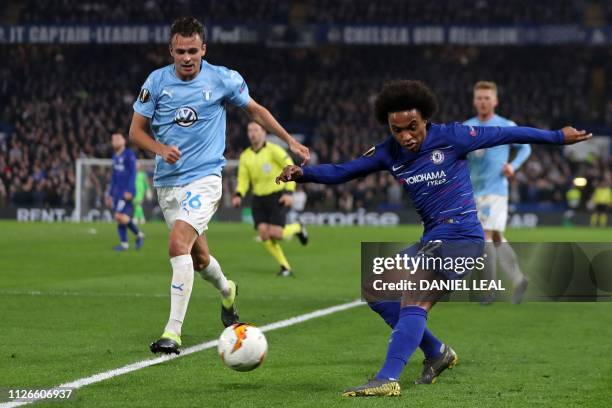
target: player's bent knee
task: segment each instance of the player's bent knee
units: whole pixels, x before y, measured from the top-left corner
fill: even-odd
[[[193,266],[194,264],[194,270],[198,271],[202,271],[207,268],[210,263],[210,255],[208,254],[201,254],[193,255],[192,253]]]
[[[269,233],[269,237],[276,240],[281,240],[283,239],[283,235],[282,230],[278,231],[274,230]]]
[[[262,224],[259,224],[257,227],[258,233],[261,240],[264,241],[268,240],[270,237],[267,227],[262,226]]]
[[[417,306],[427,311],[430,311],[433,306],[434,306],[435,302],[429,301],[407,301],[403,300],[401,303],[402,308],[410,306]]]
[[[190,252],[188,244],[179,240],[175,239],[171,239],[169,243],[169,254],[170,258],[187,254]]]

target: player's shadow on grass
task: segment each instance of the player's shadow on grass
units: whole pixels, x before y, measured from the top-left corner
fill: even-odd
[[[261,381],[243,382],[238,381],[232,382],[222,381],[224,382],[216,384],[220,392],[225,392],[229,389],[233,390],[248,391],[259,391],[264,389],[268,392],[278,391],[279,394],[285,393],[287,390],[285,382],[274,383],[269,381],[265,382]],[[316,383],[318,382],[305,382],[299,381],[293,383],[292,387],[299,389],[308,390],[308,392],[319,391],[324,392],[329,390],[329,385],[324,382]]]

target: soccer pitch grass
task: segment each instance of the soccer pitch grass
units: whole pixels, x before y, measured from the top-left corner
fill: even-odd
[[[523,407],[527,406],[556,407],[580,406],[609,407],[612,399],[612,303],[551,303],[500,304],[485,308],[475,303],[442,303],[430,313],[429,328],[458,352],[461,364],[442,375],[434,386],[412,386],[421,368],[422,354],[418,349],[402,375],[402,397],[375,399],[345,399],[339,395],[344,388],[361,384],[381,366],[391,330],[365,305],[267,333],[270,354],[261,368],[249,373],[236,373],[223,366],[214,348],[77,389],[69,402],[37,402],[35,406],[127,407],[195,407],[348,406]],[[0,388],[39,388],[55,386],[153,357],[147,347],[161,332],[168,316],[170,267],[167,258],[167,229],[161,224],[146,224],[147,242],[142,250],[116,254],[111,248],[117,240],[113,224],[30,224],[0,221]],[[305,249],[295,240],[283,246],[297,277],[276,278],[277,267],[259,243],[255,242],[253,228],[243,224],[212,224],[208,235],[211,252],[219,259],[226,274],[239,283],[239,312],[243,321],[263,325],[359,298],[360,241],[413,241],[419,238],[420,227],[377,228],[351,227],[340,228],[310,227],[311,242]],[[216,339],[223,329],[219,320],[219,298],[214,289],[197,275],[183,331],[184,347]],[[612,230],[541,228],[533,230],[510,230],[507,235],[511,241],[612,241]]]

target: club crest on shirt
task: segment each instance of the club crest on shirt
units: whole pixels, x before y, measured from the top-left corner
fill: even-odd
[[[440,150],[434,150],[431,155],[431,161],[435,164],[441,164],[444,160],[445,157],[443,152]]]
[[[179,108],[176,112],[174,121],[180,126],[183,127],[188,127],[192,125],[197,121],[198,117],[196,111],[190,107],[184,106]]]
[[[150,92],[148,89],[144,88],[142,88],[139,94],[138,99],[141,103],[145,103],[149,101],[150,99]]]

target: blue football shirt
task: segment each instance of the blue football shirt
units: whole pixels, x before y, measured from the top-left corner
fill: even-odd
[[[136,157],[133,151],[126,147],[121,153],[112,155],[112,174],[111,183],[109,191],[109,195],[115,199],[123,199],[124,192],[128,192],[134,195],[135,193],[136,163]]]
[[[511,147],[516,148],[517,152],[516,156],[511,164],[515,171],[526,161],[531,152],[531,147],[527,144],[514,144],[510,145],[501,145],[478,150],[471,152],[468,156],[472,183],[475,197],[493,194],[493,195],[508,196],[508,181],[502,170],[503,165],[508,162]],[[502,127],[513,126],[517,126],[514,122],[495,114],[491,119],[483,122],[476,117],[470,119],[464,122],[464,125],[477,126],[498,126]]]
[[[221,175],[225,160],[224,155],[226,134],[226,102],[241,108],[248,104],[250,98],[247,85],[239,73],[222,66],[216,66],[202,60],[201,70],[193,80],[183,81],[176,76],[174,64],[153,71],[146,80],[133,107],[134,111],[150,119],[152,133],[157,141],[166,145],[176,145],[181,152],[181,157],[176,164],[169,164],[157,155],[154,181],[154,187],[180,186],[209,175]]]
[[[445,241],[462,239],[475,240],[483,240],[483,229],[477,217],[467,157],[468,152],[480,149],[504,144],[523,143],[563,144],[564,138],[562,131],[550,131],[524,127],[478,127],[456,124],[429,124],[426,136],[418,152],[413,152],[404,148],[392,137],[373,147],[361,157],[349,162],[338,164],[325,164],[303,167],[303,176],[296,182],[314,182],[328,184],[337,184],[378,171],[387,170],[407,192],[422,220],[425,230],[421,241],[441,240]]]

